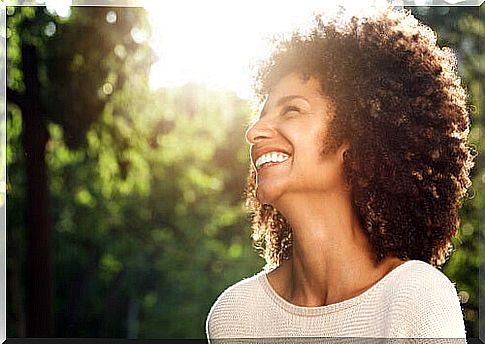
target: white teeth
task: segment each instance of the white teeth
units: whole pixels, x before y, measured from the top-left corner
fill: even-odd
[[[258,158],[255,163],[256,168],[258,169],[263,165],[269,162],[279,163],[280,162],[286,161],[289,157],[287,154],[279,152],[271,152],[263,155]]]

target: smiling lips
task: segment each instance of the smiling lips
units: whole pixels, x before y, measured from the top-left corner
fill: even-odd
[[[273,151],[274,152],[269,152],[264,154],[257,158],[255,162],[255,166],[258,170],[264,166],[265,165],[271,163],[280,163],[285,161],[289,159],[289,155],[281,152],[277,152]]]

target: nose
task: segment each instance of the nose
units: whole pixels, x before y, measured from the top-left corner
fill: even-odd
[[[260,119],[255,122],[247,129],[246,134],[246,141],[250,144],[255,144],[265,139],[270,138],[274,136],[276,131],[273,125],[267,120]]]

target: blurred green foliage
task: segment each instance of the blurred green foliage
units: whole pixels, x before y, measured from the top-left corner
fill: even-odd
[[[110,28],[105,21],[107,12],[143,18],[142,10],[92,8],[90,14],[78,7],[67,20],[26,7],[8,9],[7,85],[21,93],[23,85],[19,47],[20,39],[32,40],[45,49],[45,68],[56,72],[39,74],[46,86],[43,93],[48,113],[50,139],[46,149],[54,240],[56,337],[189,338],[203,338],[207,313],[218,295],[229,285],[260,270],[264,263],[251,246],[248,222],[242,200],[249,158],[243,132],[251,114],[249,104],[230,93],[211,91],[200,85],[190,84],[180,88],[149,92],[146,77],[147,59],[130,55],[128,46],[116,43],[116,26]],[[21,147],[22,119],[19,108],[9,102],[7,110],[7,167],[8,303],[7,337],[16,337],[25,334],[24,294],[25,246],[25,158]],[[470,91],[473,116],[472,143],[481,153],[480,138],[484,120],[480,115],[484,99],[479,86],[483,76],[484,56],[478,45],[484,34],[477,9],[451,8],[443,15],[433,9],[419,15],[439,32],[439,39],[456,49],[459,57],[459,70]],[[478,214],[483,205],[483,194],[477,192],[485,179],[484,169],[474,168],[474,198],[465,202],[462,211],[462,225],[455,243],[456,251],[443,270],[455,282],[462,296],[468,336],[478,336]],[[46,19],[38,23],[37,34],[24,37],[19,34],[21,21],[38,15]],[[96,38],[112,42],[113,55],[99,61]],[[80,18],[89,18],[83,35],[68,26]],[[80,78],[67,89],[64,79],[72,72]],[[51,21],[57,25],[57,32],[46,38],[46,29]],[[100,107],[100,117],[86,112],[86,108]],[[87,71],[100,67],[99,80]],[[139,54],[148,54],[148,47],[141,47]]]

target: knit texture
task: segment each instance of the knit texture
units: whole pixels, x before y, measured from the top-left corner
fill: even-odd
[[[399,265],[370,288],[358,296],[337,303],[319,307],[304,307],[291,304],[276,293],[268,282],[267,273],[263,271],[228,288],[219,296],[209,312],[206,323],[206,334],[211,343],[220,342],[213,339],[246,338],[289,338],[320,337],[373,338],[461,338],[453,341],[435,341],[441,343],[465,343],[465,330],[462,311],[455,287],[441,271],[422,261],[412,260]]]

